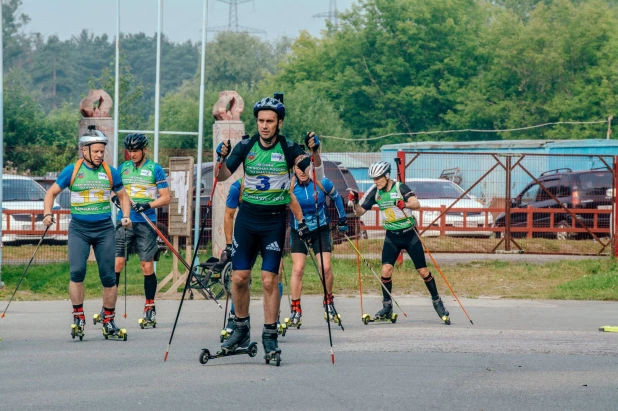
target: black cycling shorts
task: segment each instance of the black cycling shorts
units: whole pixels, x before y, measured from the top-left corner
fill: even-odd
[[[235,220],[232,250],[232,270],[251,270],[259,251],[262,258],[262,265],[261,270],[273,273],[274,275],[278,274],[283,251],[286,229],[286,216],[285,211],[272,214],[260,213],[255,215],[241,205]]]
[[[157,235],[153,229],[146,222],[133,222],[131,228],[126,230],[118,221],[116,228],[116,239],[115,256],[125,258],[125,238],[126,236],[127,256],[132,253],[138,253],[141,262],[153,262],[158,251]]]
[[[79,283],[83,283],[86,273],[87,261],[92,247],[95,256],[102,285],[106,288],[114,287],[116,284],[115,267],[115,262],[113,257],[115,242],[114,226],[110,218],[96,222],[81,222],[73,218],[69,225],[68,236],[68,256],[70,267],[70,278],[72,282]]]
[[[422,245],[414,229],[412,227],[402,230],[386,230],[386,235],[382,253],[382,265],[387,264],[394,265],[401,251],[402,250],[406,250],[413,262],[416,269],[426,268],[427,266]]]
[[[290,246],[291,253],[300,253],[307,255],[308,251],[304,241],[301,240],[297,230],[291,229]],[[330,253],[332,252],[332,242],[329,228],[328,226],[320,227],[321,245],[323,252]],[[310,231],[309,245],[313,250],[315,255],[320,253],[320,244],[318,240],[318,230]]]

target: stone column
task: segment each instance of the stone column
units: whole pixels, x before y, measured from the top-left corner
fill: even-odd
[[[216,148],[220,142],[230,140],[232,147],[241,140],[245,132],[244,123],[240,120],[240,116],[244,108],[244,101],[238,93],[234,91],[224,91],[219,93],[219,99],[213,107],[213,115],[216,121],[213,127],[213,157],[216,161]],[[243,169],[240,167],[229,179],[224,182],[219,181],[215,190],[212,202],[212,255],[218,258],[225,247],[224,220],[225,204],[230,185],[243,176]]]
[[[104,160],[109,164],[113,166],[113,148],[116,143],[114,139],[114,121],[109,113],[113,103],[111,96],[103,90],[90,90],[87,96],[80,102],[80,111],[83,117],[79,120],[78,127],[78,138],[88,131],[88,126],[93,125],[107,137],[109,141],[106,148]],[[80,158],[83,156],[78,146],[78,154]]]

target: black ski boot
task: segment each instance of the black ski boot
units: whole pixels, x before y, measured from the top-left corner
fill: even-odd
[[[265,355],[264,357],[266,364],[269,364],[271,360],[275,362],[276,366],[279,366],[281,361],[281,356],[280,358],[281,351],[278,347],[278,333],[276,329],[269,329],[263,328],[262,339]]]
[[[230,337],[234,331],[235,327],[235,323],[234,322],[235,318],[234,314],[230,313],[228,317],[226,327],[221,331],[220,338],[220,342],[222,343],[230,338]]]
[[[114,320],[115,314],[113,313],[105,312],[105,316],[103,322],[103,327],[102,329],[104,338],[107,339],[111,338],[114,339],[119,339],[125,341],[127,340],[127,334],[126,329],[121,329],[117,327]]]
[[[385,300],[381,303],[383,303],[383,308],[375,314],[375,319],[391,319],[393,311],[392,308],[392,301],[390,300]]]
[[[78,336],[80,341],[83,339],[85,326],[85,317],[83,311],[74,311],[73,314],[74,318],[74,322],[71,326],[71,335],[74,340]]]
[[[220,354],[224,354],[226,355],[238,350],[246,350],[250,343],[250,319],[248,318],[239,322],[237,316],[234,320],[234,329],[230,336],[221,346]]]
[[[435,300],[432,300],[433,306],[438,315],[442,320],[445,324],[450,325],[451,323],[449,316],[449,313],[445,308],[441,299],[442,298],[439,298]]]
[[[323,301],[323,306],[325,306],[328,313],[328,317],[327,318],[325,312],[325,318],[327,321],[331,321],[338,325],[343,329],[341,322],[341,316],[336,310],[334,304],[334,297],[332,293],[328,294],[326,300]]]

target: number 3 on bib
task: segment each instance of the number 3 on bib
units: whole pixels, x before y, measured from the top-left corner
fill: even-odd
[[[259,179],[260,184],[256,185],[256,189],[261,191],[265,191],[269,190],[270,186],[270,178],[267,176],[258,176],[257,178]]]

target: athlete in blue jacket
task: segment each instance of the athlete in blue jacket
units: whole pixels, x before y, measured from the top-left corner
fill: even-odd
[[[331,181],[325,177],[317,182],[317,215],[316,211],[316,202],[314,194],[314,183],[307,174],[295,167],[295,176],[292,181],[293,193],[301,207],[304,219],[310,231],[309,239],[306,244],[298,235],[298,221],[291,212],[290,217],[291,232],[290,244],[293,267],[290,287],[292,299],[290,319],[285,321],[290,325],[300,326],[301,322],[302,312],[300,303],[303,277],[308,250],[307,243],[314,250],[317,262],[321,265],[321,252],[323,253],[324,271],[327,292],[327,296],[323,304],[327,305],[329,315],[333,321],[338,322],[339,318],[334,307],[334,298],[332,293],[334,280],[331,262],[332,243],[329,226],[330,219],[326,202],[326,195],[334,201],[339,217],[337,227],[340,232],[347,232],[348,229],[343,201]],[[321,247],[318,238],[318,223],[320,227]]]

